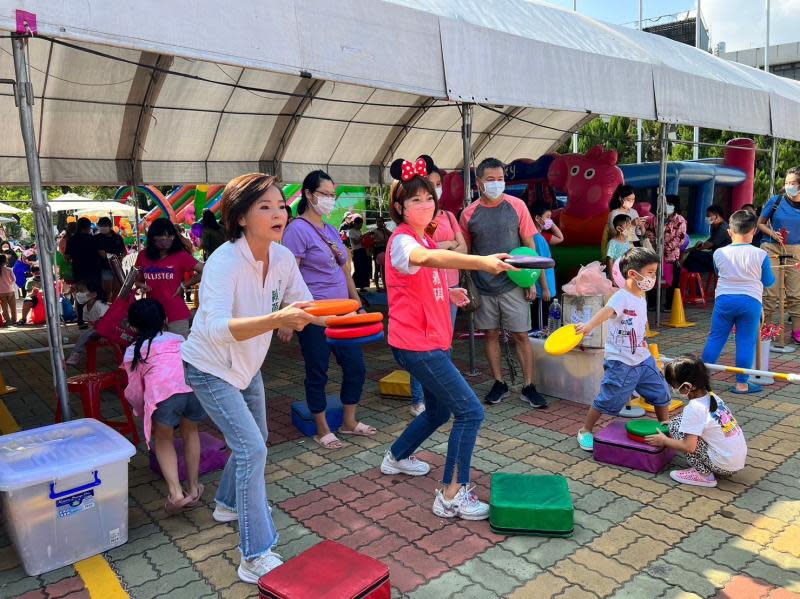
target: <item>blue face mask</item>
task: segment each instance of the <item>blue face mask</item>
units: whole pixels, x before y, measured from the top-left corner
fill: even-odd
[[[798,194],[799,188],[795,185],[790,185],[785,187],[785,191],[788,196],[791,197],[796,197]]]

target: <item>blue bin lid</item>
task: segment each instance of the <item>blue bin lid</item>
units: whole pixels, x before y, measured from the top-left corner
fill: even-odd
[[[107,464],[123,460],[127,462],[136,452],[136,448],[117,431],[94,419],[80,419],[0,436],[0,491],[9,491],[66,478],[85,472],[90,472]]]

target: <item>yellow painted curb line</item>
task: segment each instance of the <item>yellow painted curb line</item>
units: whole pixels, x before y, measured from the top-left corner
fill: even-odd
[[[102,555],[97,555],[77,562],[74,567],[82,579],[86,589],[92,599],[129,599],[129,595],[124,591],[115,573]]]
[[[92,599],[129,599],[129,595],[124,591],[116,574],[102,555],[97,555],[90,558],[79,561],[74,566],[84,583],[86,589]],[[0,434],[8,434],[20,431],[20,427],[4,403],[0,398]]]

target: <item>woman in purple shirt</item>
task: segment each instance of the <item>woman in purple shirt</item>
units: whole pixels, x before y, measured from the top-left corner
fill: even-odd
[[[332,179],[322,170],[310,172],[304,179],[297,211],[298,217],[288,225],[283,235],[282,244],[294,253],[304,280],[315,300],[352,298],[360,301],[351,273],[351,266],[346,249],[336,228],[324,222],[323,217],[330,215],[336,203],[335,186]],[[325,416],[327,374],[331,350],[343,371],[341,398],[344,409],[344,419],[340,434],[371,436],[376,434],[376,429],[358,421],[356,417],[356,407],[361,397],[366,374],[363,355],[360,345],[344,345],[332,346],[327,343],[323,327],[309,324],[298,336],[305,363],[306,376],[305,385],[308,406],[316,421],[317,434],[313,439],[324,448],[335,449],[342,447],[341,441],[330,430]],[[282,341],[290,341],[292,330],[280,330],[278,334]]]

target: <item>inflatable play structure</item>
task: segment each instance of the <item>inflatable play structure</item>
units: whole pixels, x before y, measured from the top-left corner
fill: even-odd
[[[358,186],[338,185],[336,188],[336,203],[334,209],[330,215],[322,219],[338,229],[343,220],[344,216],[347,212],[356,213],[363,215],[366,213],[366,202],[368,195],[367,188],[363,186]],[[297,217],[297,207],[301,198],[300,192],[301,184],[292,184],[290,185],[285,185],[283,189],[287,202],[291,208],[293,216]]]
[[[551,249],[558,268],[558,281],[568,281],[580,266],[602,258],[601,249],[609,215],[609,202],[617,186],[624,182],[637,189],[637,202],[634,207],[641,216],[651,219],[656,217],[650,206],[655,206],[661,166],[657,162],[623,165],[617,165],[618,153],[598,145],[583,154],[548,154],[536,160],[517,159],[506,166],[506,192],[521,198],[531,207],[539,201],[553,207],[554,218],[564,234],[565,242]],[[753,191],[755,160],[755,142],[747,138],[737,138],[727,142],[723,158],[694,161],[674,161],[667,164],[666,190],[668,195],[680,195],[682,212],[687,219],[690,233],[701,237],[709,233],[704,214],[711,203],[721,204],[727,215],[753,201]],[[464,187],[461,171],[454,171],[446,175],[442,200],[443,207],[457,214],[463,206]],[[556,194],[566,194],[567,204],[561,209],[556,200]],[[477,191],[473,170],[471,185],[474,197]]]

